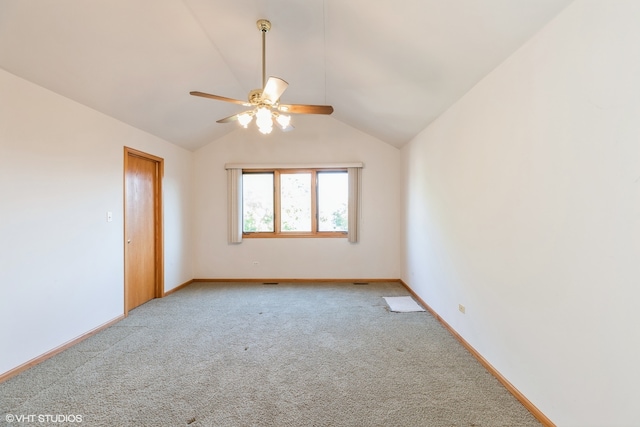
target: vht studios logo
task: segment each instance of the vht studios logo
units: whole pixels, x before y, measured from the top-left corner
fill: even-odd
[[[70,415],[58,414],[7,414],[4,419],[9,423],[17,422],[22,423],[82,423],[83,419],[83,415],[78,415],[68,414]]]

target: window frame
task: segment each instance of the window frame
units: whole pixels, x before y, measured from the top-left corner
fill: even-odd
[[[242,230],[242,238],[348,238],[350,231],[318,231],[319,220],[318,201],[318,173],[333,172],[340,172],[349,175],[348,168],[344,167],[315,167],[311,168],[307,167],[299,168],[242,168],[242,177],[246,174],[273,173],[273,181],[274,189],[273,194],[274,220],[274,231],[266,231],[244,232],[244,218],[242,218],[241,228]],[[281,231],[281,199],[280,176],[283,174],[299,174],[303,173],[311,173],[311,232],[285,231]],[[347,191],[349,191],[348,184],[347,185]]]

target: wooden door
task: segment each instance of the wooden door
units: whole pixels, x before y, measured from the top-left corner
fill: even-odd
[[[125,147],[125,216],[124,220],[125,256],[125,315],[130,310],[154,298],[162,296],[163,287],[162,278],[163,270],[162,266],[161,209],[161,183],[163,164],[162,159]]]

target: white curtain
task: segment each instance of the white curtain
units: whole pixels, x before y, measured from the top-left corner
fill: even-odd
[[[348,241],[351,243],[357,243],[359,240],[361,200],[360,201],[361,193],[361,179],[362,167],[348,167],[349,193],[348,220]]]
[[[229,243],[242,243],[242,169],[232,168],[227,170],[228,188],[228,239]]]

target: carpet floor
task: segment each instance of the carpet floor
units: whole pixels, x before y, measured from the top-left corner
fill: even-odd
[[[0,384],[1,423],[7,422],[6,414],[19,415],[52,414],[81,416],[81,424],[61,417],[54,422],[10,423],[6,425],[159,426],[420,426],[452,427],[483,426],[540,426],[539,422],[427,312],[390,313],[383,297],[405,296],[409,293],[399,283],[373,283],[366,285],[343,283],[281,283],[273,286],[256,283],[195,283],[167,297],[151,301],[130,312],[127,318],[36,366]]]

